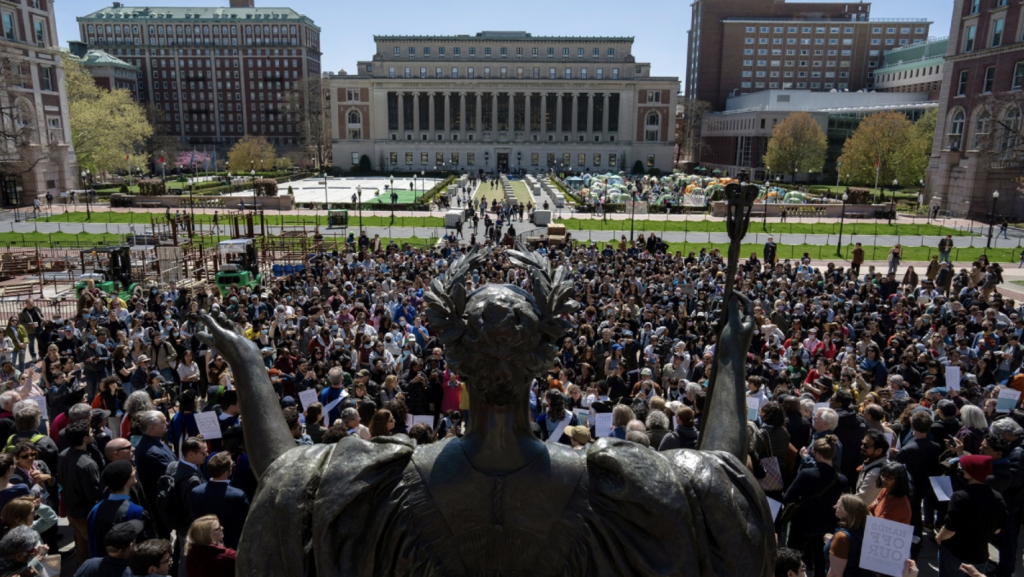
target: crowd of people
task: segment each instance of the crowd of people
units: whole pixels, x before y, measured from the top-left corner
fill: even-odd
[[[0,344],[0,442],[6,445],[0,457],[0,575],[16,574],[58,547],[57,516],[68,518],[81,575],[233,576],[235,551],[258,483],[249,467],[234,376],[220,355],[199,340],[199,310],[221,309],[260,351],[296,445],[331,444],[348,435],[367,439],[404,433],[422,445],[465,434],[469,389],[446,364],[445,351],[425,316],[427,286],[472,244],[452,241],[428,250],[372,242],[363,234],[339,251],[316,253],[302,272],[273,279],[257,290],[161,287],[127,298],[106,294],[90,284],[82,291],[74,318],[42,314],[31,301],[9,321]],[[913,558],[928,538],[939,546],[940,575],[1013,574],[1024,501],[1024,411],[997,404],[1002,390],[1024,391],[1023,310],[973,273],[947,289],[837,262],[779,261],[774,243],[741,263],[734,287],[753,301],[756,329],[747,357],[746,386],[758,414],[748,422],[748,466],[768,496],[784,504],[778,517],[779,575],[857,575],[866,518],[872,516],[914,525]],[[726,277],[726,259],[716,250],[672,254],[654,234],[632,241],[534,247],[571,274],[580,306],[548,370],[529,385],[534,432],[542,440],[585,450],[600,437],[615,437],[660,451],[698,448]],[[490,258],[467,276],[467,290],[498,282],[529,288],[528,276],[508,260],[504,247],[487,242]],[[201,436],[196,414],[215,412],[221,438]],[[948,476],[954,491],[947,502],[937,499],[929,479]],[[989,542],[1001,552],[998,567],[987,567]],[[604,413],[612,414],[606,431],[595,425]]]

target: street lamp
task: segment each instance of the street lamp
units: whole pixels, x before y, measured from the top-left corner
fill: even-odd
[[[996,202],[999,196],[998,190],[993,192],[992,197],[993,201],[992,205],[992,209],[990,217],[990,226],[988,235],[987,248],[991,248],[993,229],[995,218],[996,212]]]
[[[763,223],[762,221],[763,232],[767,231],[766,227],[766,223],[768,208],[768,193],[770,189],[771,180],[770,175],[770,167],[766,165],[765,167],[767,172],[766,175],[765,193],[763,203]]]
[[[363,232],[362,223],[362,190],[361,185],[357,185],[357,194],[359,203],[358,207],[359,211],[359,220],[360,236]]]
[[[895,214],[895,196],[898,185],[898,180],[894,179],[892,184],[893,188],[891,200],[891,208],[889,214],[889,224],[892,225],[892,220]]]
[[[194,183],[190,183],[189,188],[190,210],[190,230],[194,233],[194,225],[195,227],[194,218],[194,202],[193,197]]]
[[[841,247],[843,231],[843,226],[845,215],[845,208],[848,198],[848,194],[844,192],[842,198],[842,206],[840,228],[839,238],[837,244],[837,256],[842,257],[841,251]]]
[[[836,193],[838,198],[840,182],[841,174],[842,161],[841,156],[837,161],[837,180]]]
[[[253,167],[251,172],[253,191],[253,205],[252,209],[255,214],[256,208],[256,188],[255,184],[256,172]]]
[[[329,210],[328,191],[328,183],[327,179],[328,175],[325,171],[323,174],[325,189],[325,203],[324,205],[326,213]]]
[[[630,193],[631,199],[631,227],[630,242],[633,243],[634,228],[635,206],[636,206],[637,198],[635,192],[631,191]]]

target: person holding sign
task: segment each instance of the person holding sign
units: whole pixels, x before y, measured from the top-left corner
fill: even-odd
[[[859,564],[864,537],[864,529],[868,513],[867,506],[856,496],[852,494],[844,494],[839,499],[834,508],[836,516],[839,520],[839,528],[826,542],[825,549],[828,553],[827,561],[828,577],[841,577],[847,575],[862,575]]]
[[[950,502],[943,526],[935,537],[935,541],[940,545],[938,559],[940,577],[950,577],[962,574],[959,567],[964,563],[973,564],[981,573],[986,570],[989,558],[988,547],[989,538],[1002,528],[1007,506],[1001,496],[984,482],[992,472],[992,458],[984,455],[966,455],[958,461],[967,485],[964,489],[954,492]]]

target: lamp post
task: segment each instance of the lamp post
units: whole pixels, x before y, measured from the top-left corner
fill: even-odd
[[[326,213],[329,209],[328,190],[327,174],[325,171],[323,174],[325,190],[324,189],[325,195],[325,203],[324,205]]]
[[[635,192],[630,191],[631,201],[631,221],[630,242],[633,243],[634,233],[634,227],[635,219],[634,221],[635,213],[635,206],[637,201]]]
[[[256,188],[255,184],[256,172],[252,167],[251,172],[253,191],[253,204],[252,209],[255,214],[256,208]]]
[[[893,218],[895,215],[895,196],[898,185],[898,180],[894,179],[892,184],[893,188],[891,199],[891,206],[889,214],[889,223],[891,226]]]
[[[837,179],[836,194],[838,198],[839,192],[840,181],[841,175],[842,159],[840,157],[837,162]]]
[[[766,223],[768,208],[767,209],[768,201],[768,193],[770,189],[771,180],[770,175],[770,167],[766,165],[766,177],[765,192],[763,204],[763,232],[767,231],[766,227]]]
[[[839,238],[837,244],[837,256],[842,257],[841,250],[842,239],[843,231],[843,227],[845,215],[845,208],[848,198],[848,194],[844,192],[842,198],[842,206],[840,228]]]
[[[993,202],[992,203],[992,210],[990,216],[990,226],[988,235],[988,239],[986,249],[991,248],[993,231],[993,227],[995,219],[996,212],[996,203],[999,196],[999,191],[995,190],[992,195]]]
[[[390,184],[391,215],[391,223],[393,224],[394,219],[394,215],[395,205],[398,198],[397,193],[394,188],[394,178],[393,174],[389,176]]]
[[[361,185],[357,185],[357,194],[359,203],[358,207],[359,211],[359,220],[360,236],[363,232],[362,223],[362,190]]]
[[[190,213],[190,230],[194,233],[194,228],[195,224],[194,219],[194,202],[193,197],[194,183],[190,183],[189,187]]]

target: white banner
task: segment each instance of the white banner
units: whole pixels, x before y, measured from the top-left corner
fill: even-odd
[[[866,523],[861,551],[860,566],[861,570],[874,571],[895,577],[903,576],[904,561],[909,557],[911,544],[913,539],[913,527],[872,516],[868,516]]]
[[[708,200],[708,196],[704,194],[684,194],[682,198],[683,200],[683,206],[690,207],[706,207]]]
[[[648,215],[648,204],[643,201],[625,201],[625,214]]]

